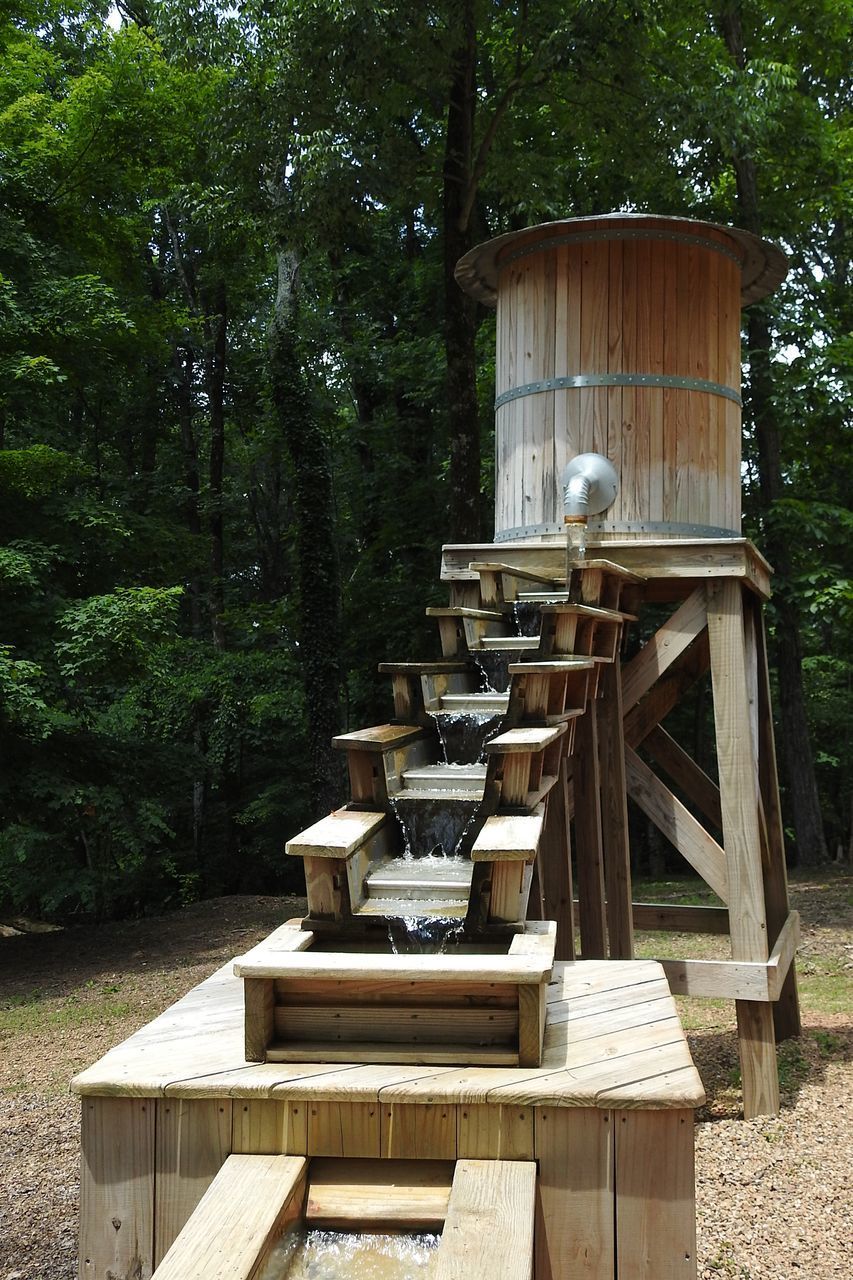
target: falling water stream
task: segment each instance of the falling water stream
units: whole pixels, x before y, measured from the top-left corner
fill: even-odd
[[[478,763],[483,759],[485,743],[499,731],[503,718],[501,713],[468,711],[443,711],[433,713],[442,747],[444,763],[471,764]]]
[[[426,1280],[429,1266],[440,1237],[433,1233],[355,1233],[299,1228],[288,1233],[278,1242],[257,1280]]]

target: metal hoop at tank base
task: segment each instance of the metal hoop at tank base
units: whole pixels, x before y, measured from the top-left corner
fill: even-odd
[[[592,536],[603,533],[636,535],[647,534],[665,538],[722,540],[743,539],[742,531],[712,526],[671,522],[614,522],[591,518],[588,523],[588,533]],[[495,543],[549,535],[565,535],[565,524],[543,523],[516,527],[496,533],[494,537]]]
[[[556,390],[595,387],[661,387],[701,392],[727,398],[742,407],[742,398],[735,389],[712,381],[675,375],[653,374],[648,373],[618,374],[594,373],[552,377],[531,382],[508,389],[496,396],[495,410],[507,403],[524,396]]]

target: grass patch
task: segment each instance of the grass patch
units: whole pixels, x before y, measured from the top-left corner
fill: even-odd
[[[46,1028],[55,1032],[124,1019],[134,1011],[134,1005],[128,1000],[115,999],[121,988],[114,984],[93,990],[96,984],[90,983],[77,994],[62,998],[48,997],[38,990],[8,999],[0,1010],[0,1037],[7,1039],[12,1036],[33,1034]]]

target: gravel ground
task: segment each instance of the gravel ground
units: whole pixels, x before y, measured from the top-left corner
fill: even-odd
[[[75,1280],[78,1203],[78,1107],[68,1093],[69,1078],[148,1020],[228,959],[304,908],[300,900],[245,897],[202,903],[158,919],[49,933],[0,935],[0,1280]],[[853,1112],[851,1084],[853,936],[850,924],[851,879],[837,876],[792,886],[792,900],[804,919],[804,939],[800,957],[803,1036],[779,1047],[782,1106],[779,1116],[745,1122],[741,1117],[733,1007],[722,1002],[678,1001],[709,1099],[698,1118],[696,1145],[700,1275],[703,1280],[828,1280],[853,1278],[853,1236],[849,1206]],[[661,940],[644,935],[638,949],[645,954],[661,953]],[[704,955],[724,944],[715,938]]]

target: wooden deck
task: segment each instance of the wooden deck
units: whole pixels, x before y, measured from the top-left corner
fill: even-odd
[[[705,1100],[662,969],[652,961],[591,961],[557,965],[549,988],[543,1065],[539,1068],[330,1063],[247,1063],[244,1058],[242,989],[230,963],[72,1082],[82,1104],[81,1277],[94,1280],[147,1278],[164,1257],[230,1154],[415,1160],[535,1160],[539,1171],[534,1255],[536,1280],[624,1280],[694,1279],[696,1273],[692,1110]]]

